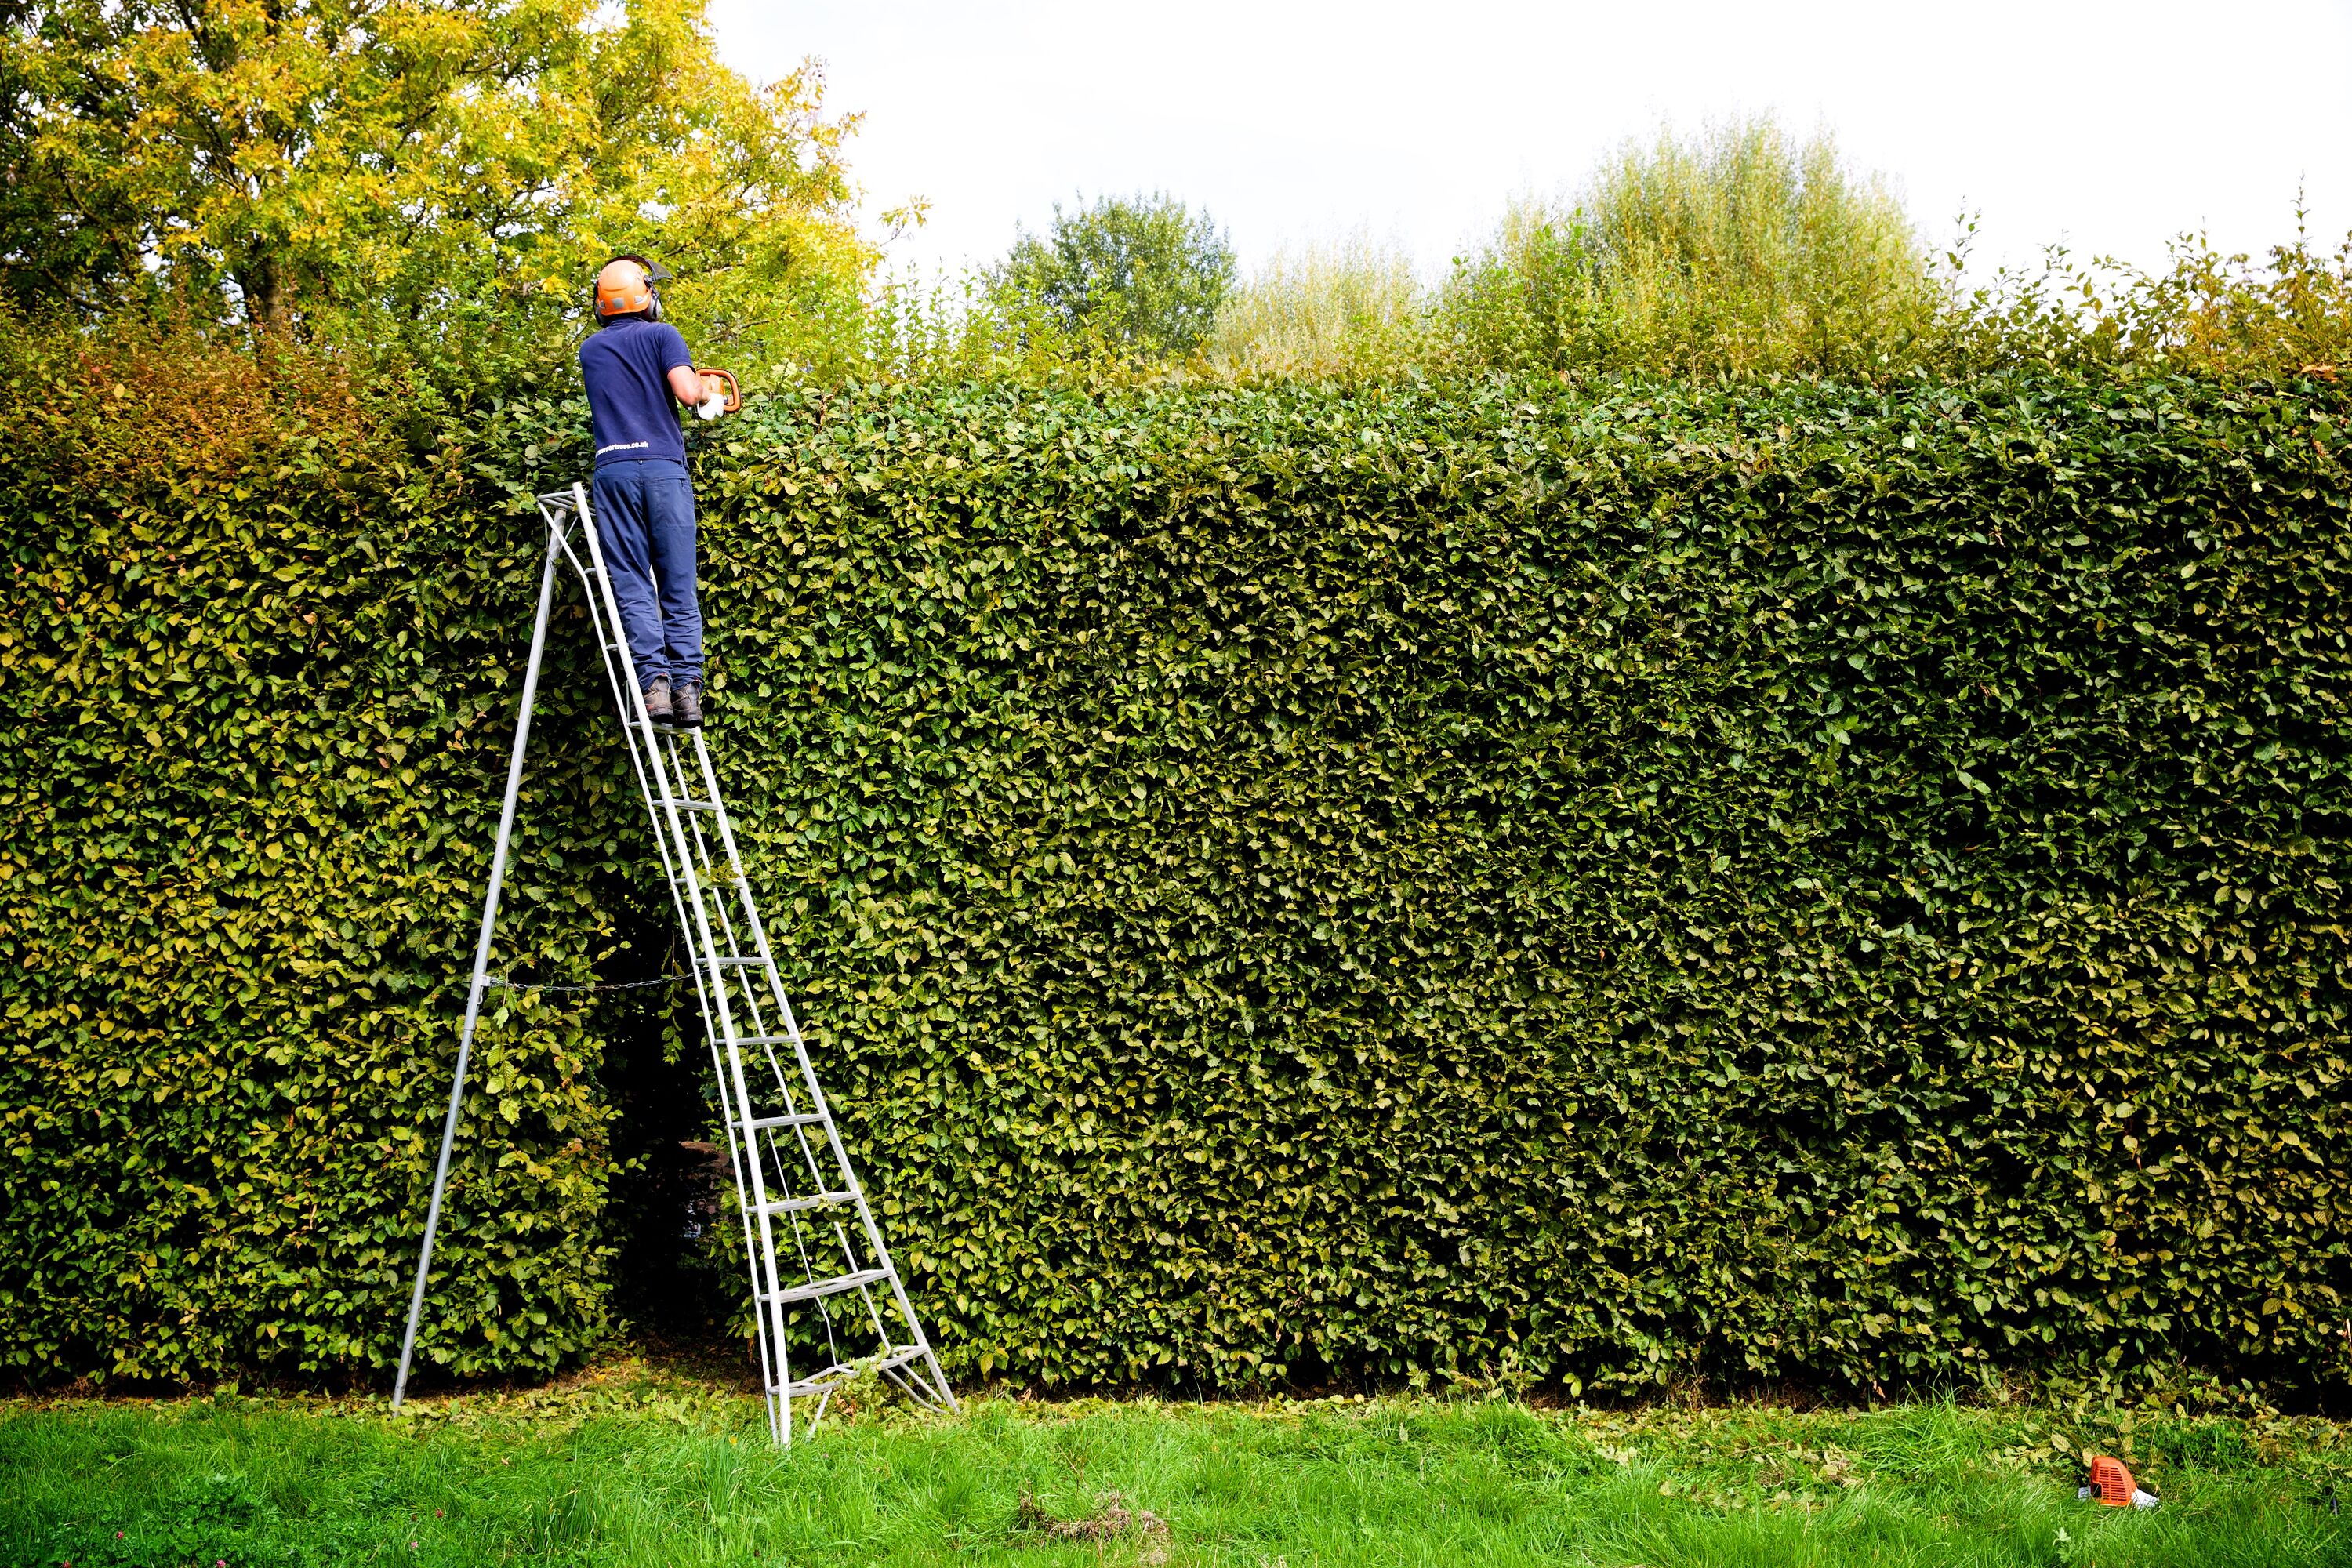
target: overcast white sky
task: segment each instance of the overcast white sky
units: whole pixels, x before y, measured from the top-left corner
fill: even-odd
[[[930,225],[892,247],[894,262],[950,269],[1000,255],[1020,224],[1044,228],[1058,198],[1161,188],[1214,215],[1249,266],[1279,247],[1362,229],[1405,245],[1430,278],[1496,217],[1512,194],[1569,186],[1618,142],[1745,111],[1773,110],[1793,130],[1832,129],[1852,161],[1891,176],[1931,241],[1945,241],[1963,206],[1981,213],[1979,259],[2031,261],[2049,241],[2156,264],[2168,235],[2200,226],[2232,250],[2290,237],[2298,184],[2328,249],[2352,227],[2352,0],[2008,4],[1508,4],[1191,0],[1150,5],[974,0],[716,0],[711,12],[729,63],[763,81],[813,55],[826,64],[831,108],[866,114],[849,156],[871,215],[918,194],[933,202]]]

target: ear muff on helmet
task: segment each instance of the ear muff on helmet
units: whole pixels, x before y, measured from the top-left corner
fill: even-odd
[[[595,310],[600,321],[616,316],[642,313],[658,321],[662,309],[656,285],[674,277],[667,268],[640,256],[632,254],[614,258],[598,271],[595,287]]]

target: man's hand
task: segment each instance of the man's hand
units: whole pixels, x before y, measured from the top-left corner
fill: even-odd
[[[705,389],[701,378],[691,366],[677,366],[669,369],[667,374],[667,383],[676,399],[682,405],[698,407],[706,402]]]

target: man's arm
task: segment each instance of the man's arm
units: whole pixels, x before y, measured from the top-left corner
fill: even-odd
[[[688,406],[698,405],[706,400],[702,381],[690,365],[680,365],[670,368],[667,374],[667,384],[677,402]]]

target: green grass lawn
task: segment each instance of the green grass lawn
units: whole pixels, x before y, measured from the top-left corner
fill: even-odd
[[[768,1446],[756,1403],[715,1383],[624,1361],[541,1392],[427,1401],[394,1420],[380,1402],[239,1398],[0,1403],[0,1563],[12,1565],[640,1563],[1397,1564],[2352,1564],[2352,1531],[2328,1500],[2352,1473],[2352,1430],[2325,1422],[2115,1415],[1934,1403],[1812,1414],[1761,1405],[1615,1413],[1402,1398],[1213,1405],[977,1398],[954,1419],[883,1412],[835,1424],[787,1453]],[[2077,1502],[2075,1452],[2084,1444],[2129,1454],[2166,1506],[2150,1514]]]

